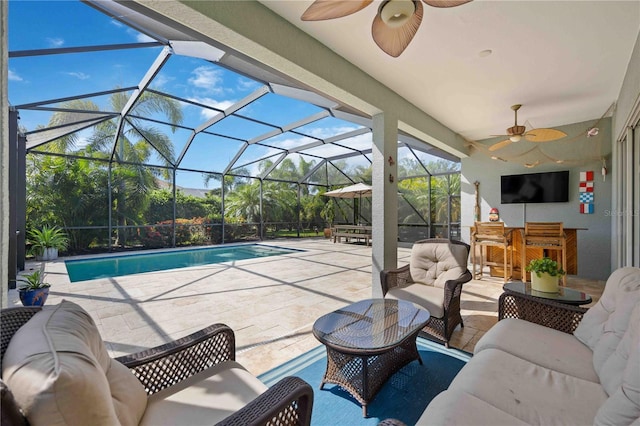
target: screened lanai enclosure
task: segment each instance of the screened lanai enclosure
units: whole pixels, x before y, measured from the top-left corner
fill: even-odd
[[[359,182],[372,183],[372,119],[364,114],[326,98],[311,87],[305,87],[242,56],[140,16],[113,2],[90,3],[75,1],[41,3],[9,1],[9,97],[15,141],[14,224],[19,231],[57,224],[70,235],[69,252],[202,245],[283,237],[319,237],[330,224],[371,224],[371,198],[340,199],[322,196],[324,192]],[[460,232],[460,159],[401,133],[398,138],[398,230],[401,242],[429,237],[458,237]],[[23,231],[18,237],[18,251],[25,243]],[[55,31],[47,24],[55,17]]]

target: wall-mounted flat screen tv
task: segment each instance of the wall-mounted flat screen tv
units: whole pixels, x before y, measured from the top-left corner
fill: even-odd
[[[522,203],[536,203],[569,202],[569,171],[559,171],[557,172],[548,172],[501,176],[501,204]]]

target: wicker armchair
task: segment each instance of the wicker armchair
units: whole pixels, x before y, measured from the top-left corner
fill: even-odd
[[[224,361],[235,360],[235,339],[233,331],[225,324],[215,324],[190,335],[163,345],[115,359],[130,369],[133,375],[143,384],[148,396],[170,387]],[[304,381],[296,377],[286,377],[260,395],[246,406],[223,420],[217,425],[310,425],[313,396],[312,388]],[[3,309],[0,314],[1,328],[0,356],[4,357],[5,352],[14,333],[42,308],[19,308]],[[2,382],[2,425],[28,425],[26,418],[22,414],[9,389]],[[177,423],[188,424],[188,419],[176,419]]]
[[[428,310],[431,314],[431,320],[423,331],[448,346],[451,335],[458,324],[464,326],[460,311],[460,303],[462,284],[471,280],[472,276],[467,267],[470,246],[463,242],[444,239],[427,239],[415,242],[412,249],[410,264],[394,270],[385,270],[381,272],[381,280],[383,295],[393,298],[407,300]]]

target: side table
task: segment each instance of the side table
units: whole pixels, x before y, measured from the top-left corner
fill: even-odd
[[[559,293],[548,293],[532,290],[529,283],[511,282],[503,286],[504,292],[499,299],[498,320],[509,318],[517,318],[569,333],[573,333],[587,309],[578,305],[591,303],[592,299],[590,295],[561,286]],[[563,317],[558,316],[560,311]]]

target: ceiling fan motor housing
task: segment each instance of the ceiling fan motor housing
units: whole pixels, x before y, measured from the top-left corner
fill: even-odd
[[[511,127],[506,130],[508,135],[523,135],[527,127],[523,126],[516,125]]]

